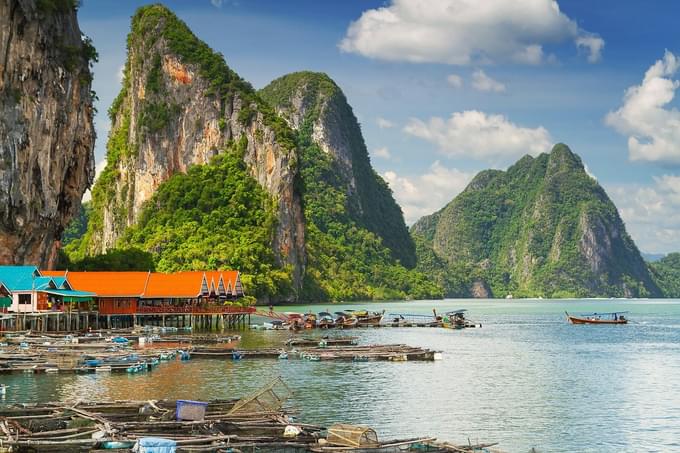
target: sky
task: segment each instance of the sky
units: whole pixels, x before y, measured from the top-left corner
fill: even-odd
[[[483,0],[178,0],[165,2],[199,37],[224,56],[229,66],[259,89],[281,75],[300,70],[325,71],[342,88],[360,122],[374,168],[389,184],[409,224],[443,207],[467,185],[476,172],[488,168],[504,169],[522,156],[549,152],[554,143],[565,143],[584,160],[586,169],[605,189],[616,204],[631,236],[644,253],[680,252],[680,113],[675,95],[680,86],[680,29],[676,23],[680,13],[680,2],[672,0]],[[104,167],[106,139],[110,126],[106,111],[120,89],[130,18],[145,2],[129,0],[83,0],[78,15],[82,31],[92,39],[100,57],[94,68],[94,89],[98,96],[96,122],[97,136],[95,155],[99,170]]]

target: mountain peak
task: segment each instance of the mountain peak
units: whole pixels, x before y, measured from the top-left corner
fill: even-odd
[[[560,171],[564,170],[568,171],[577,170],[585,171],[583,164],[579,156],[572,152],[570,148],[565,144],[559,143],[554,146],[549,154],[548,168],[550,172]]]
[[[260,97],[271,105],[301,137],[301,167],[303,175],[308,169],[318,169],[323,162],[330,173],[317,176],[332,186],[332,190],[342,193],[347,217],[360,226],[377,235],[395,258],[407,267],[415,266],[415,248],[404,222],[402,213],[386,183],[373,169],[358,121],[340,87],[325,73],[302,71],[285,75],[273,81],[259,92]]]
[[[436,254],[453,268],[465,268],[470,282],[481,275],[496,295],[560,297],[627,296],[657,295],[659,291],[635,245],[627,233],[617,210],[600,185],[586,174],[581,159],[564,144],[557,144],[549,154],[542,154],[536,158],[525,156],[505,172],[490,170],[481,171],[463,192],[432,218],[418,223],[412,231],[428,241]]]

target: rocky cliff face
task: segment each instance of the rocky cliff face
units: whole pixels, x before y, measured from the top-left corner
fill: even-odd
[[[83,193],[91,183],[94,173],[93,153],[94,139],[90,62],[97,55],[88,40],[84,40],[78,25],[74,2],[65,0],[42,1],[26,0],[0,0],[0,264],[34,263],[49,267],[54,263],[61,234],[70,220],[78,211]]]
[[[196,38],[182,22],[162,5],[141,8],[133,18],[131,32],[128,38],[128,52],[123,89],[110,110],[112,128],[108,144],[106,168],[93,190],[93,212],[85,242],[88,253],[102,253],[115,246],[125,229],[136,222],[143,205],[154,193],[159,185],[178,172],[184,173],[191,165],[204,164],[232,143],[247,138],[247,146],[243,157],[251,174],[274,199],[277,207],[277,224],[273,247],[281,264],[293,267],[294,281],[299,282],[304,271],[304,225],[299,196],[294,186],[297,158],[292,131],[256,96],[251,86],[228,68],[222,57]]]
[[[404,222],[401,210],[384,180],[373,170],[358,122],[344,94],[337,84],[325,74],[305,71],[289,74],[275,80],[259,92],[262,98],[269,102],[294,130],[304,137],[308,137],[327,155],[331,157],[333,169],[336,174],[333,184],[345,193],[348,216],[359,225],[376,234],[390,250],[393,257],[407,267],[415,266],[415,248]]]
[[[515,296],[656,296],[660,294],[637,248],[627,233],[616,208],[600,185],[586,173],[580,159],[566,145],[558,144],[551,152],[534,158],[527,155],[505,172],[494,170],[479,173],[464,191],[438,213],[420,221],[412,227],[412,233],[430,244],[436,254],[452,265],[462,265],[489,284],[495,296],[511,294]]]

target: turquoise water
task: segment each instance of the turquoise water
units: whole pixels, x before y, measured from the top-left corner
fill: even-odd
[[[373,426],[382,437],[406,437],[426,434],[458,442],[470,440],[498,441],[502,449],[511,452],[527,452],[532,446],[543,452],[585,452],[680,451],[680,300],[479,301],[449,300],[441,302],[423,301],[353,306],[401,312],[430,314],[434,305],[441,312],[456,308],[469,308],[468,317],[484,327],[459,331],[423,328],[392,328],[331,332],[335,335],[359,335],[361,343],[402,343],[442,350],[444,360],[431,363],[412,362],[398,363],[384,362],[350,363],[251,360],[233,361],[202,360],[164,364],[155,372],[143,375],[26,375],[0,376],[0,380],[10,386],[4,402],[114,398],[118,399],[175,398],[205,399],[241,396],[280,374],[296,392],[290,403],[305,422],[324,424],[342,421]],[[625,326],[575,326],[567,323],[563,311],[580,312],[628,310],[631,323]],[[243,332],[243,348],[276,344],[289,336],[289,332],[255,331]],[[281,307],[280,311],[335,311],[351,305]]]

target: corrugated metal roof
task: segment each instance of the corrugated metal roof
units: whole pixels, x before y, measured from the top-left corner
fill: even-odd
[[[140,297],[144,293],[144,289],[150,272],[76,272],[68,271],[67,278],[73,290],[93,292],[100,297]]]
[[[39,277],[40,273],[36,266],[0,266],[0,281],[9,291],[29,291],[33,289],[34,281],[34,277]]]
[[[49,294],[73,297],[93,297],[97,295],[92,292],[72,290],[49,289],[49,290],[42,291]]]

